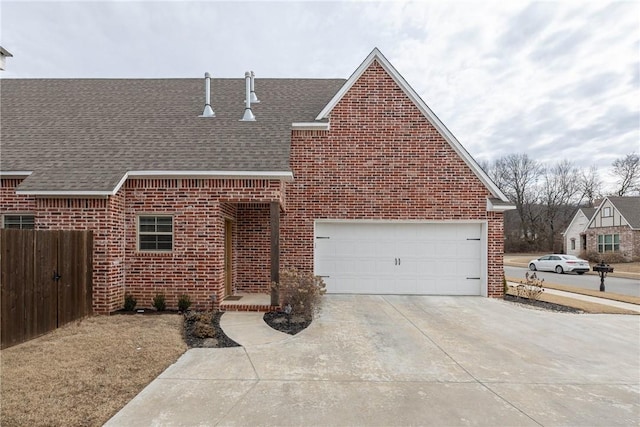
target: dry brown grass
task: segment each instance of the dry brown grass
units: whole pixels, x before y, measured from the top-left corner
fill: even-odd
[[[182,354],[187,349],[182,337],[182,316],[168,314],[150,316],[130,315],[98,316],[65,326],[49,334],[20,345],[0,351],[1,365],[0,381],[1,403],[0,426],[98,426],[103,424]]]
[[[633,304],[640,305],[640,297],[625,295],[609,292],[601,292],[598,290],[592,290],[581,288],[574,286],[544,282],[543,287],[546,288],[579,294],[618,301]],[[505,277],[508,282],[519,283],[523,280],[513,277]]]

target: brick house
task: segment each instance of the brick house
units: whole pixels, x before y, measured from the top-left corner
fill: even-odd
[[[348,79],[211,79],[211,106],[203,112],[202,79],[2,79],[0,174],[2,179],[0,210],[3,226],[45,229],[94,229],[93,311],[106,314],[122,307],[125,292],[135,296],[140,306],[150,306],[154,295],[164,293],[170,308],[175,307],[179,295],[188,294],[198,308],[216,306],[227,296],[238,293],[267,293],[280,268],[299,268],[324,277],[329,292],[345,293],[477,295],[502,297],[503,211],[512,208],[499,189],[381,53],[376,48]],[[245,94],[250,104],[241,105]]]
[[[640,256],[640,197],[622,197],[608,196],[601,202],[583,231],[586,242],[586,248],[587,252],[610,253],[617,253],[621,255],[628,261],[638,260]]]

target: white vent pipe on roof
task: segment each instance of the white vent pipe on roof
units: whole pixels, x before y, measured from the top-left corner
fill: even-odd
[[[210,83],[211,77],[210,75],[207,71],[205,74],[205,105],[204,110],[201,116],[199,117],[215,117],[215,113],[212,108],[210,104]]]
[[[260,103],[260,102],[255,92],[255,75],[254,71],[251,71],[250,74],[251,78],[251,82],[250,91],[251,97],[250,99],[251,103]]]
[[[251,73],[247,71],[245,75],[246,97],[244,115],[240,121],[255,121],[255,117],[251,109]]]

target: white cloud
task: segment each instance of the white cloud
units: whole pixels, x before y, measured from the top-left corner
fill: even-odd
[[[13,53],[2,77],[199,77],[207,70],[220,77],[238,77],[251,67],[262,77],[348,77],[375,45],[382,51],[477,160],[489,160],[511,152],[525,152],[546,163],[567,157],[581,166],[598,165],[605,180],[610,180],[606,172],[613,160],[640,149],[640,3],[623,2],[603,3],[436,2],[84,2],[0,2],[0,44]]]

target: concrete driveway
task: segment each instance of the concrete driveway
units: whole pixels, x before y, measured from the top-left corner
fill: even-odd
[[[384,426],[427,425],[545,426],[564,425],[637,425],[640,418],[640,316],[564,314],[524,308],[504,301],[475,297],[364,296],[327,295],[322,313],[309,328],[296,336],[267,344],[225,349],[191,349],[108,422],[108,426],[192,425],[350,425]]]

